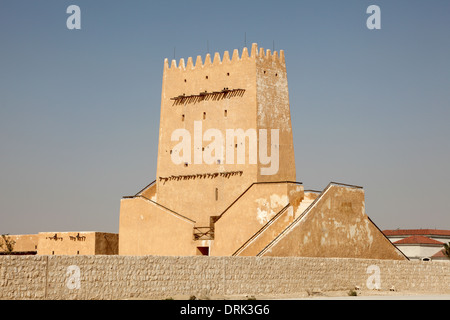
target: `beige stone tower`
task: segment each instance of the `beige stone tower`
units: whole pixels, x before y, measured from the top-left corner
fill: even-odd
[[[241,54],[234,50],[232,57],[226,51],[221,58],[217,52],[212,60],[208,53],[204,62],[199,55],[194,63],[192,58],[170,63],[165,59],[163,76],[157,171],[156,180],[133,196],[124,197],[121,201],[119,235],[119,255],[165,255],[260,256],[315,256],[401,259],[405,258],[374,225],[365,213],[364,192],[361,187],[331,183],[322,191],[305,191],[301,183],[296,182],[296,174],[285,59],[283,51],[273,53],[259,49],[253,43],[250,54],[245,47]]]
[[[192,58],[188,59],[186,64],[182,58],[178,65],[174,59],[170,67],[167,58],[164,63],[156,186],[157,202],[196,221],[197,226],[210,226],[210,217],[219,215],[228,206],[247,188],[254,182],[281,181],[296,181],[296,175],[285,58],[283,51],[273,53],[269,50],[259,49],[253,43],[250,55],[245,47],[240,55],[235,49],[231,58],[227,50],[221,58],[217,52],[212,59],[207,53],[204,63],[199,55],[194,65]],[[181,128],[190,134],[190,156],[178,164],[173,161],[172,157],[185,155],[186,149],[180,152],[180,144],[184,139],[172,139],[172,133]],[[260,128],[267,138],[267,153],[275,157],[278,152],[278,163],[263,164],[265,153],[260,156]],[[207,140],[209,129],[218,130],[223,138]],[[223,157],[216,156],[213,150],[216,142],[222,146]],[[245,152],[245,160],[238,163],[238,152]],[[243,140],[238,137],[239,129],[248,136]],[[273,141],[276,133],[271,130],[275,128],[279,135],[278,143]],[[232,141],[233,134],[227,137],[227,130],[232,130],[236,135]],[[230,151],[234,154],[233,160],[227,156]]]

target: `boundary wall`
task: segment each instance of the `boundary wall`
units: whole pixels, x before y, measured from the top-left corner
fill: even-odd
[[[216,295],[272,295],[303,294],[308,291],[338,291],[354,289],[356,285],[365,291],[378,280],[380,290],[389,290],[393,285],[397,291],[437,293],[450,293],[450,262],[436,262],[334,258],[282,257],[207,257],[202,256],[178,257],[154,256],[117,256],[97,255],[95,256],[0,256],[0,299],[83,299],[143,299],[150,298],[163,299],[179,295],[211,296]]]

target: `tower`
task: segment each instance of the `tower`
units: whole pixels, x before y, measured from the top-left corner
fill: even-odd
[[[313,256],[400,259],[405,258],[368,218],[365,212],[364,191],[361,187],[332,182],[322,191],[304,190],[303,184],[295,182],[296,174],[285,59],[283,51],[275,52],[258,48],[253,43],[250,54],[245,47],[241,54],[234,50],[232,57],[226,51],[221,58],[217,52],[212,59],[208,53],[203,61],[199,55],[194,66],[193,59],[169,62],[165,59],[163,74],[158,152],[156,180],[133,196],[125,197],[121,200],[119,233],[119,255],[154,255],[275,256]]]
[[[196,221],[198,227],[208,226],[212,217],[219,215],[228,206],[247,188],[254,182],[283,181],[295,181],[296,177],[294,153],[285,59],[283,51],[277,52],[265,51],[253,43],[250,54],[245,47],[240,57],[237,49],[233,51],[232,58],[226,50],[222,57],[216,52],[212,61],[208,53],[203,61],[199,55],[194,65],[192,57],[185,62],[182,58],[178,65],[174,59],[170,66],[167,58],[164,63],[161,104],[158,156],[156,182],[156,196],[157,202]]]

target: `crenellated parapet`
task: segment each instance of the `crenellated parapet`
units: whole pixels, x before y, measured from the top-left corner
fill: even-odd
[[[212,60],[211,54],[207,53],[203,62],[202,56],[198,55],[194,64],[193,58],[189,57],[186,63],[182,57],[177,64],[177,60],[171,60],[170,65],[169,64],[169,60],[167,57],[164,61],[164,71],[177,71],[195,70],[195,69],[228,64],[231,65],[246,61],[273,62],[278,64],[285,65],[285,60],[284,51],[280,50],[279,52],[275,51],[272,53],[270,49],[258,48],[257,44],[253,43],[249,54],[247,47],[243,48],[240,55],[238,49],[234,49],[232,56],[230,57],[229,51],[225,51],[222,56],[216,51]]]

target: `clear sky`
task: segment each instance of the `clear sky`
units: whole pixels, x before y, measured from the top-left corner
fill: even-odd
[[[248,0],[208,1],[0,0],[0,233],[23,234],[47,231],[93,231],[118,232],[120,198],[125,195],[132,195],[155,179],[162,75],[164,58],[177,59],[217,52],[231,51],[256,43],[261,47],[285,51],[296,159],[297,181],[303,182],[305,188],[322,190],[331,181],[360,185],[365,188],[366,212],[380,229],[411,228],[450,229],[450,0],[414,1],[345,0],[277,1]],[[368,5],[377,4],[381,10],[381,30],[369,30],[366,25]],[[79,5],[81,12],[81,30],[69,30],[66,25],[68,5]]]

